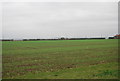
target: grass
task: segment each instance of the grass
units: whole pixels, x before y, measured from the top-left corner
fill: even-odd
[[[55,40],[51,41],[6,41],[2,42],[3,60],[3,78],[8,79],[18,79],[22,78],[31,79],[114,79],[118,78],[118,40]]]

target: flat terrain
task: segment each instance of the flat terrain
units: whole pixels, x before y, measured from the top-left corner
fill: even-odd
[[[3,56],[3,78],[13,78],[20,79],[18,78],[34,79],[112,79],[117,78],[118,74],[117,75],[118,71],[118,40],[114,39],[104,40],[100,39],[102,40],[62,40],[42,41],[3,41],[2,43],[3,50],[2,48]]]

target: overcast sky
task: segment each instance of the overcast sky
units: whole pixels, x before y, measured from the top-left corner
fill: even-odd
[[[3,38],[17,39],[30,38],[55,38],[66,37],[70,38],[79,37],[103,37],[112,36],[118,33],[118,3],[114,2],[12,2],[8,2],[3,4],[2,23],[3,26],[2,33]]]

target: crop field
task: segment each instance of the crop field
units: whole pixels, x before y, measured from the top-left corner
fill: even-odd
[[[4,41],[2,42],[3,62],[3,78],[6,79],[117,79],[118,77],[118,40],[116,39],[108,39],[104,40],[100,39],[101,40],[59,40],[39,41]]]

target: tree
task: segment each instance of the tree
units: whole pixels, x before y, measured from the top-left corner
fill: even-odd
[[[65,38],[63,37],[61,37],[61,40],[65,40]]]

